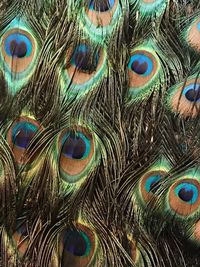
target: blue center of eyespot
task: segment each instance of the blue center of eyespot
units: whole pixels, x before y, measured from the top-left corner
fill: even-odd
[[[67,157],[73,159],[83,159],[87,157],[89,155],[91,146],[90,141],[86,136],[79,132],[77,133],[71,133],[67,134],[65,141],[63,143],[62,152],[66,158]]]
[[[155,193],[158,189],[159,187],[159,183],[161,179],[161,175],[157,174],[159,175],[153,175],[147,178],[149,179],[146,180],[145,187],[146,191],[149,192]]]
[[[35,134],[37,132],[38,128],[37,126],[31,123],[27,122],[20,122],[19,124],[18,122],[12,130],[12,140],[13,144],[20,148],[26,149],[30,143],[31,140]]]
[[[79,69],[79,70],[92,72],[96,70],[99,60],[99,53],[96,51],[95,51],[89,46],[85,44],[80,44],[82,45],[77,46],[73,53],[70,63]]]
[[[198,22],[197,25],[198,30],[200,31],[200,22]]]
[[[5,50],[7,55],[11,57],[23,58],[26,57],[30,56],[32,51],[32,44],[29,38],[25,35],[21,33],[13,33],[9,35],[8,35],[6,39],[5,40]]]
[[[89,237],[82,231],[72,230],[68,230],[65,232],[64,239],[64,250],[76,256],[80,257],[89,255],[91,247],[91,243]]]
[[[198,197],[199,194],[198,189],[194,184],[186,183],[187,182],[179,184],[175,189],[174,188],[176,196],[180,198],[181,200],[190,204],[194,204],[197,201]]]
[[[183,93],[188,101],[193,102],[200,102],[200,84],[196,83],[197,84],[191,84],[185,87],[183,91]]]
[[[128,68],[130,69],[137,74],[142,76],[146,76],[150,75],[153,69],[153,63],[151,59],[146,55],[138,53],[139,54],[136,54],[132,55],[128,64]]]
[[[89,5],[89,9],[94,11],[105,12],[113,8],[114,4],[115,4],[115,0],[91,0]]]

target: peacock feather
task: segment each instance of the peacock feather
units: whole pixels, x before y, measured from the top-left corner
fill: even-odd
[[[0,199],[1,203],[0,230],[0,267],[153,267],[200,266],[199,248],[200,242],[200,127],[199,121],[200,99],[200,80],[199,76],[200,56],[200,6],[199,1],[174,0],[37,0],[0,0]]]

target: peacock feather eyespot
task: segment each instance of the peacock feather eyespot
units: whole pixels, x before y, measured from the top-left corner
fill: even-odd
[[[7,139],[11,149],[12,149],[16,162],[20,165],[26,163],[32,159],[30,159],[25,158],[26,149],[27,150],[31,143],[31,142],[36,134],[40,129],[40,127],[39,123],[35,120],[29,117],[24,117],[22,116],[13,123],[9,129],[7,133]]]
[[[145,184],[145,188],[147,192],[155,194],[159,187],[159,183],[161,179],[162,178],[160,173],[152,175],[150,175],[147,179]]]
[[[29,27],[27,23],[21,21],[23,20],[14,19],[4,30],[0,40],[0,45],[1,49],[0,54],[0,66],[3,71],[6,80],[8,84],[10,90],[12,94],[15,94],[23,85],[27,83],[32,74],[36,64],[35,63],[37,58],[38,48],[38,44],[35,35]]]
[[[73,52],[70,62],[75,68],[81,72],[90,73],[88,74],[95,72],[97,68],[99,61],[99,55],[98,51],[92,51],[92,47],[88,45],[84,44],[80,44],[82,45],[77,46]]]
[[[88,10],[86,12],[88,18],[93,25],[97,27],[105,27],[111,24],[115,12],[118,8],[119,4],[118,0],[104,0],[100,1],[96,0],[91,0],[89,4]]]
[[[186,83],[183,83],[176,85],[169,89],[166,101],[166,103],[169,109],[174,113],[180,114],[180,116],[185,117],[190,117],[194,118],[199,115],[200,103],[200,79],[198,79],[194,77],[189,77]]]
[[[18,32],[15,30],[11,30],[14,32],[9,32],[7,36],[4,41],[4,48],[3,48],[5,52],[8,57],[16,58],[20,59],[26,57],[30,57],[31,54],[33,49],[31,40],[30,40],[31,38],[24,33],[22,32]],[[17,72],[19,71],[17,70],[16,70]]]
[[[142,194],[143,198],[145,202],[148,202],[152,200],[156,197],[156,194],[160,187],[160,183],[163,176],[167,174],[168,173],[164,171],[157,169],[159,170],[154,169],[156,170],[151,170],[144,174],[141,179],[140,184],[140,190]]]
[[[79,256],[80,257],[84,256],[88,256],[90,252],[91,246],[90,240],[87,235],[82,231],[72,230],[68,230],[65,232],[64,241],[65,247],[64,245],[65,250],[71,253],[75,256]]]
[[[159,58],[154,50],[148,46],[138,47],[131,51],[129,60],[128,64],[129,86],[129,94],[132,101],[140,101],[144,99],[150,95],[154,90],[158,90],[159,86],[158,86],[161,81],[163,74],[161,67]]]
[[[66,132],[60,137],[59,144],[60,155],[59,162],[60,175],[65,182],[72,184],[79,182],[83,182],[85,177],[90,173],[96,165],[98,161],[98,157],[96,154],[97,146],[93,137],[90,133],[82,129],[75,132],[70,130]]]
[[[106,54],[104,49],[99,47],[94,48],[91,44],[86,43],[88,42],[82,42],[74,48],[72,48],[67,51],[66,62],[66,68],[63,70],[61,78],[61,85],[64,90],[64,92],[68,92],[70,97],[74,96],[78,97],[82,96],[91,90],[100,83],[106,74],[107,66]]]
[[[175,183],[170,187],[169,194],[169,204],[171,209],[177,214],[181,216],[188,216],[195,212],[199,208],[200,202],[200,193],[199,195],[200,189],[200,185],[198,181],[194,179],[189,179],[185,178],[187,179],[182,179]]]
[[[23,224],[18,227],[17,227],[16,231],[12,236],[12,238],[14,245],[16,248],[19,254],[19,256],[23,257],[24,253],[25,254],[28,247],[29,239],[28,230],[26,225],[24,224]]]
[[[192,22],[188,25],[190,26],[186,26],[186,30],[183,33],[183,38],[185,41],[185,42],[187,45],[188,46],[194,50],[199,53],[200,51],[200,18],[198,15],[196,18],[192,20]]]
[[[84,31],[95,43],[102,43],[105,38],[113,33],[114,30],[116,25],[118,24],[119,20],[122,16],[122,8],[119,2],[119,0],[90,0],[87,5],[83,8],[82,13],[80,19],[82,25],[81,25]]]
[[[19,148],[24,149],[26,149],[27,148],[29,144],[31,139],[32,139],[36,132],[37,132],[38,128],[37,126],[29,122],[20,122],[13,128],[12,133],[12,143]]]
[[[2,38],[1,53],[4,60],[4,62],[8,67],[13,75],[17,77],[17,73],[19,75],[18,76],[22,73],[28,68],[32,61],[34,56],[35,44],[33,37],[27,32],[23,30],[16,28],[9,30],[4,34]]]
[[[145,56],[145,52],[139,52],[136,51],[131,57],[128,66],[128,68],[133,71],[133,72],[137,74],[145,77],[150,75],[152,73],[153,69],[153,62],[150,57],[149,58],[146,54]]]
[[[89,154],[91,149],[91,143],[89,138],[88,138],[80,132],[74,133],[72,132],[67,134],[65,141],[63,144],[62,151],[61,153],[67,158],[78,160],[82,160],[88,157]]]
[[[138,183],[139,190],[137,190],[137,199],[141,204],[146,206],[147,203],[151,202],[153,203],[157,198],[160,187],[163,179],[168,173],[171,167],[171,165],[167,160],[163,158],[163,159],[157,161],[139,178]]]
[[[189,204],[193,204],[197,201],[198,197],[198,190],[196,186],[192,184],[188,183],[182,183],[177,186],[174,191],[175,191],[176,196],[183,201]]]
[[[61,266],[64,267],[70,266],[77,267],[91,266],[91,264],[94,264],[96,251],[97,249],[97,238],[93,230],[87,225],[81,223],[77,223],[75,227],[66,229],[63,234],[63,238],[61,244],[61,250],[62,258],[61,256],[62,261]]]

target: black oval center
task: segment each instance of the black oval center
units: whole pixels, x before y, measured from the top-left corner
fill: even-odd
[[[200,88],[199,86],[197,90],[193,89],[188,90],[185,95],[187,99],[188,100],[192,102],[199,101],[200,99]]]
[[[65,233],[64,250],[66,250],[70,253],[76,256],[84,256],[87,250],[87,244],[84,238],[81,234],[81,233],[76,230],[69,230]]]
[[[87,72],[92,72],[96,71],[96,70],[98,63],[98,53],[95,53],[89,49],[85,51],[75,51],[74,55],[73,56],[73,60],[75,65],[79,70]]]
[[[86,145],[84,140],[80,137],[75,135],[76,134],[71,133],[67,138],[63,146],[62,153],[63,151],[64,155],[70,158],[75,159],[79,159],[83,158],[84,155],[86,151]]]
[[[187,190],[186,188],[182,188],[178,193],[179,198],[184,201],[187,202],[188,202],[192,200],[193,196],[194,195],[193,190]]]
[[[12,40],[10,44],[10,51],[11,55],[16,57],[21,58],[25,57],[27,52],[27,48],[26,43],[22,41],[23,42],[18,43],[16,40]]]
[[[31,139],[34,137],[35,133],[36,132],[30,129],[20,129],[16,134],[14,138],[14,144],[19,147],[26,149],[30,143]]]
[[[136,73],[140,75],[141,75],[145,74],[148,68],[148,66],[147,62],[140,63],[139,61],[135,60],[131,65],[131,69]]]

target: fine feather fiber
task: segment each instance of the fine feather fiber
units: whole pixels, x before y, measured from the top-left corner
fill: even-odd
[[[35,0],[0,0],[0,267],[157,267],[200,266],[200,122],[200,3],[196,0]]]

